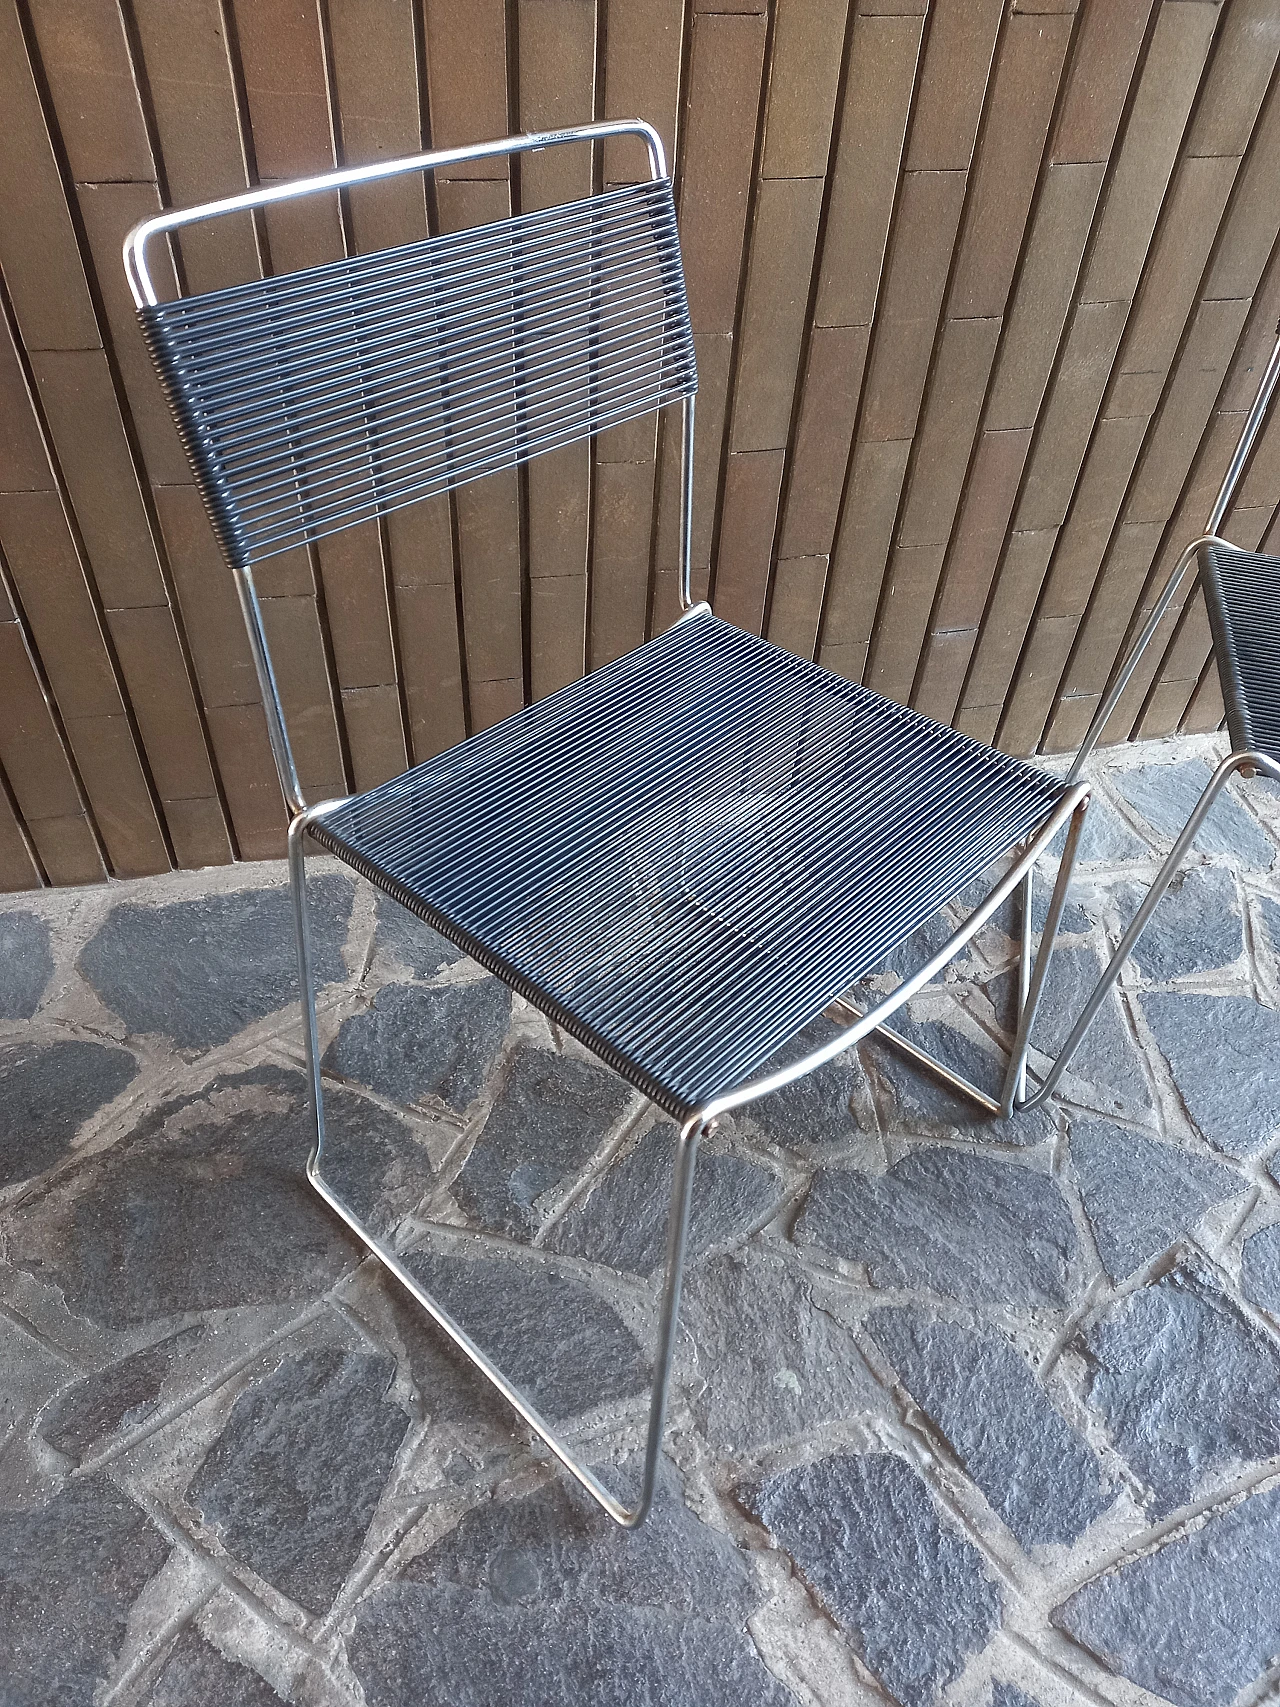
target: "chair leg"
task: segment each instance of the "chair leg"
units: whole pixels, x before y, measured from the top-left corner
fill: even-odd
[[[661,1297],[640,1494],[636,1505],[627,1506],[610,1493],[594,1472],[571,1452],[550,1425],[434,1296],[424,1288],[396,1253],[369,1228],[324,1178],[321,1170],[325,1139],[323,1096],[306,883],[304,843],[310,814],[303,812],[292,821],[289,834],[289,869],[294,908],[306,1058],[315,1140],[305,1171],[312,1186],[359,1240],[380,1261],[547,1446],[563,1466],[621,1527],[632,1529],[642,1524],[651,1506],[661,1452],[680,1303],[694,1173],[699,1141],[715,1124],[693,1116],[679,1132],[668,1222],[665,1276]]]
[[[985,1113],[1006,1118],[1022,1106],[1026,1093],[1026,1047],[1019,1056],[1017,1044],[1011,1057],[1001,1098],[993,1097],[887,1025],[876,1026],[874,1034],[957,1093],[972,1101]],[[1019,885],[1021,910],[1018,991],[1019,1027],[1027,1008],[1032,984],[1032,925],[1033,867],[1028,867]],[[1078,831],[1065,849],[1059,876],[1064,901],[1078,845]],[[865,1012],[844,997],[835,1005],[859,1020]],[[1056,913],[1050,910],[1054,938],[1062,906],[1060,902]],[[1046,974],[1054,939],[1047,936],[1049,946],[1045,961]],[[1082,823],[1088,797],[1076,811]],[[1017,1081],[1010,1101],[1010,1085]]]
[[[1255,767],[1280,780],[1280,768],[1264,756],[1251,753],[1228,754],[1215,771],[1106,966],[1059,1053],[1035,1093],[1011,1103],[1014,1112],[1037,1107],[1053,1093],[1137,943],[1155,909],[1176,874],[1203,821],[1223,787],[1235,771]],[[1018,1041],[1025,1046],[1025,1039],[1021,1030]]]
[[[1032,925],[1034,885],[1034,868],[1029,866],[1023,881],[1021,896],[1020,923],[1020,943],[1017,1010],[1019,1025],[1028,1002],[1032,971]],[[1024,1055],[1017,1077],[1017,1098],[1024,1098],[1026,1093],[1026,1063]]]
[[[1019,1024],[1006,1075],[1001,1112],[1006,1119],[1026,1104],[1021,1094],[1031,1036],[1052,957],[1090,801],[1086,795],[1072,814],[1040,945],[1020,1009]],[[1030,947],[1031,892],[1028,884],[1024,889],[1024,911],[1022,925],[1022,956],[1019,979],[1021,990],[1026,974],[1026,961]]]

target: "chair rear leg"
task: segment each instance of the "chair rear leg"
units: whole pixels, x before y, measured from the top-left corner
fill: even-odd
[[[622,1528],[636,1528],[643,1522],[651,1506],[661,1452],[678,1319],[697,1146],[708,1125],[694,1115],[679,1132],[669,1213],[665,1276],[661,1300],[640,1494],[634,1507],[617,1500],[590,1468],[574,1455],[549,1424],[447,1310],[323,1177],[324,1111],[305,871],[304,845],[308,813],[294,818],[289,835],[289,870],[294,906],[305,1046],[315,1140],[306,1168],[308,1181],[356,1237],[377,1258],[546,1445],[562,1465]]]
[[[1182,863],[1204,819],[1232,773],[1252,767],[1280,780],[1280,768],[1264,755],[1253,753],[1234,753],[1227,756],[1216,769],[1098,981],[1052,1066],[1035,1093],[1012,1105],[1018,1110],[1036,1108],[1053,1093],[1148,923],[1151,916]]]

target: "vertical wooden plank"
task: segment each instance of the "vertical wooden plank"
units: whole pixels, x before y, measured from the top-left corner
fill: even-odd
[[[692,323],[696,332],[733,332],[735,322],[766,39],[765,19],[752,15],[698,14],[694,20],[686,139],[680,198],[680,232]]]
[[[778,8],[775,21],[761,169],[763,177],[778,179],[823,178],[827,168],[846,29],[847,5],[837,0],[791,0]]]
[[[41,877],[33,860],[19,816],[13,804],[7,781],[0,772],[0,893],[33,890],[42,887]]]
[[[167,603],[167,597],[136,471],[124,432],[106,358],[100,350],[34,352],[31,359],[40,398],[88,553],[96,583],[108,608],[124,608]]]
[[[70,765],[45,700],[18,622],[0,621],[0,760],[42,862],[54,884],[94,882],[106,876],[101,857],[84,813]]]
[[[922,23],[918,17],[868,17],[863,11],[854,22],[826,231],[824,237],[815,325],[844,326],[869,324],[875,307],[893,207],[922,38]]]
[[[784,461],[782,450],[732,452],[728,459],[714,585],[714,603],[717,614],[753,633],[762,633],[772,548]]]
[[[657,128],[662,137],[670,172],[676,171],[681,62],[685,19],[683,0],[650,0],[644,5],[635,5],[632,0],[605,0],[604,118],[614,119],[644,117]],[[617,139],[604,144],[603,179],[607,185],[641,180],[648,176],[647,150],[627,140]]]
[[[1056,165],[1106,161],[1111,153],[1155,0],[1107,0],[1106,5],[1095,2],[1084,6],[1069,79],[1050,145],[1050,158]]]
[[[175,28],[173,10],[166,0],[134,0],[134,11],[155,118],[171,205],[188,205],[227,196],[247,187],[246,162],[225,29],[218,0],[189,0],[184,9],[181,28]],[[180,243],[188,290],[203,291],[244,282],[260,275],[261,265],[254,226],[250,216],[237,213],[184,231]]]
[[[394,572],[399,629],[399,649],[409,716],[412,754],[419,763],[459,742],[466,735],[451,512],[449,497],[443,495],[392,514],[386,522]]]
[[[154,182],[90,183],[78,186],[77,197],[115,360],[122,380],[129,416],[141,451],[144,474],[158,484],[180,484],[190,478],[189,466],[143,338],[121,261],[123,242],[131,227],[161,210],[159,190]],[[164,245],[157,242],[148,251],[159,292],[166,300],[176,293]]]
[[[506,22],[503,0],[423,0],[426,35],[426,55],[433,147],[449,147],[501,137],[509,133]],[[508,177],[508,169],[504,157],[450,167],[451,179]]]
[[[460,488],[455,495],[466,666],[472,729],[491,725],[524,700],[523,594],[521,580],[519,482],[515,470],[504,470]],[[440,223],[443,230],[457,230],[509,216],[510,192],[506,177],[492,180],[446,180],[438,185]]]
[[[739,354],[730,443],[734,452],[783,448],[788,441],[824,184],[820,178],[762,179],[757,197],[746,288],[739,335]]]
[[[643,643],[647,615],[650,524],[653,512],[654,462],[649,461],[598,463],[595,476],[595,505],[589,648],[590,667],[595,669]]]
[[[58,129],[74,182],[153,181],[155,172],[118,7],[103,0],[30,0],[30,15],[41,63],[58,119]]]
[[[953,318],[1002,316],[1005,311],[1027,221],[1071,33],[1070,18],[1019,15],[1010,19],[1001,39],[980,147],[973,171],[946,312]]]
[[[87,349],[99,346],[100,339],[78,246],[15,7],[9,4],[0,7],[0,110],[5,116],[5,146],[0,151],[0,265],[24,342],[29,349]]]
[[[1082,301],[1109,302],[1133,297],[1217,24],[1216,9],[1198,5],[1162,4],[1107,193],[1102,222],[1083,277]]]
[[[874,647],[868,683],[886,696],[905,701],[910,697],[935,597],[946,547],[964,479],[1001,326],[996,319],[959,319],[946,321],[940,341],[930,402],[916,440],[913,469],[898,525],[897,545],[883,593],[880,619],[883,645]]]
[[[276,857],[284,848],[285,811],[268,740],[258,686],[235,591],[193,485],[155,488],[156,502],[205,711],[209,734],[241,856],[248,858]]]
[[[61,715],[114,870],[121,875],[137,875],[169,869],[169,857],[128,723],[103,633],[55,492],[38,492],[0,496],[0,538],[42,666]]]
[[[412,0],[385,0],[373,9],[357,0],[330,0],[328,11],[333,53],[333,75],[337,98],[336,124],[342,164],[355,164],[413,154],[422,148]],[[423,176],[414,172],[350,190],[349,199],[354,250],[361,254],[417,240],[426,235],[426,188]]]
[[[535,700],[579,677],[586,667],[587,579],[592,447],[582,442],[534,459],[526,469],[529,600],[529,697]],[[551,130],[579,123],[593,110],[596,76],[597,0],[521,0],[517,10],[519,37],[519,120],[523,131]],[[522,159],[519,170],[521,210],[527,212],[586,197],[592,190],[592,148],[574,143]],[[626,590],[639,599],[641,640],[647,591],[653,472],[650,461],[648,510],[611,504],[597,513],[597,539],[604,585],[619,565],[609,563],[616,546],[611,529],[630,525],[636,536],[621,548],[627,573],[638,573],[637,587]]]

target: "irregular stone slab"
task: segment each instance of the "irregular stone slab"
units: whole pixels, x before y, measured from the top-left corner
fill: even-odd
[[[26,1020],[34,1014],[54,969],[48,922],[31,912],[20,910],[0,913],[0,1020]]]
[[[882,1040],[873,1039],[863,1047],[890,1099],[884,1118],[890,1130],[964,1136],[978,1143],[995,1141],[1023,1146],[1035,1145],[1057,1134],[1057,1116],[1052,1108],[1037,1108],[1006,1121],[983,1111],[967,1098],[949,1089],[934,1075]],[[918,1022],[900,1010],[891,1020],[891,1029],[995,1097],[1002,1089],[1004,1058],[981,1048],[956,1027],[940,1021]],[[977,980],[998,1014],[1006,1007],[1011,1014],[1016,998],[1016,972]]]
[[[379,990],[368,1010],[346,1019],[324,1057],[324,1068],[403,1105],[436,1098],[459,1114],[471,1104],[483,1088],[505,1036],[511,1017],[511,993],[494,978],[474,983],[433,988],[391,983]]]
[[[1057,1132],[1053,1110],[1041,1107],[1006,1121],[989,1114],[888,1043],[876,1038],[866,1046],[867,1054],[893,1099],[886,1119],[891,1130],[927,1134],[944,1133],[969,1137],[978,1142],[994,1141],[1023,1145],[1037,1144]],[[995,1097],[1002,1088],[1004,1061],[982,1049],[957,1028],[941,1021],[918,1022],[900,1010],[891,1020],[891,1029]],[[986,988],[1001,984],[997,977]]]
[[[797,1698],[769,1673],[749,1637],[722,1624],[676,1616],[656,1609],[603,1606],[592,1610],[589,1621],[560,1605],[532,1608],[506,1604],[444,1584],[429,1590],[397,1585],[375,1591],[363,1604],[348,1651],[370,1707],[491,1707],[498,1702],[534,1707],[553,1702],[589,1701],[592,1707],[742,1707],[796,1707]]]
[[[134,1056],[126,1050],[102,1044],[75,1040],[42,1042],[31,1039],[0,1049],[0,1188],[43,1173],[70,1151],[75,1134],[88,1118],[121,1093],[140,1071]]]
[[[1070,890],[1069,897],[1064,906],[1059,925],[1057,944],[1069,937],[1087,935],[1093,931],[1095,921],[1078,901],[1070,898]],[[1038,947],[1040,938],[1045,926],[1052,897],[1052,883],[1040,882],[1033,888],[1032,916],[1034,937],[1032,947]]]
[[[1124,1676],[1178,1707],[1229,1707],[1243,1689],[1273,1663],[1280,1650],[1280,1487],[1248,1498],[1190,1535],[1087,1584],[1051,1615],[1058,1624]]]
[[[741,1115],[773,1142],[791,1149],[849,1141],[860,1129],[851,1105],[856,1095],[867,1096],[866,1073],[854,1047],[811,1074],[748,1106]],[[760,1072],[772,1070],[824,1044],[840,1029],[831,1022],[821,1018],[805,1029]]]
[[[188,1497],[218,1531],[228,1551],[303,1606],[318,1614],[328,1608],[355,1562],[408,1425],[407,1415],[386,1397],[396,1369],[394,1359],[376,1354],[317,1349],[289,1355],[276,1369],[238,1395],[224,1429],[189,1486]]]
[[[586,1199],[576,1204],[552,1229],[546,1242],[550,1248],[625,1271],[647,1275],[664,1263],[677,1138],[675,1127],[661,1122],[642,1137],[637,1146],[605,1173]],[[686,1254],[691,1261],[710,1248],[761,1225],[775,1211],[783,1196],[777,1178],[766,1169],[737,1156],[703,1150],[696,1160]]]
[[[1012,1684],[997,1681],[993,1683],[990,1707],[1041,1707],[1040,1703]]]
[[[161,1391],[175,1359],[199,1343],[203,1329],[198,1325],[144,1348],[72,1384],[41,1414],[40,1433],[50,1446],[80,1464],[96,1443],[115,1431],[138,1426],[156,1411]]]
[[[1262,919],[1265,932],[1269,940],[1273,954],[1280,956],[1280,904],[1262,896],[1255,896],[1257,907]]]
[[[819,1241],[844,1259],[867,1264],[872,1284],[884,1288],[923,1287],[969,1302],[1005,1302],[1017,1305],[1060,1304],[1066,1300],[1068,1266],[1076,1248],[1070,1216],[1051,1177],[1027,1168],[939,1146],[912,1151],[881,1177],[846,1170],[821,1172],[815,1179],[797,1228],[798,1237]]]
[[[1151,851],[1122,818],[1103,794],[1094,793],[1087,813],[1078,856],[1078,865],[1122,863],[1150,858]],[[1053,862],[1054,870],[1065,849],[1068,826],[1064,826],[1050,844],[1043,858]]]
[[[241,1663],[226,1658],[189,1626],[182,1632],[170,1653],[153,1691],[147,1699],[147,1707],[193,1707],[197,1703],[215,1704],[219,1707],[272,1707],[282,1699],[260,1675]]]
[[[574,1178],[624,1112],[631,1095],[624,1081],[606,1068],[578,1058],[525,1047],[516,1054],[504,1086],[452,1191],[460,1206],[483,1226],[517,1237],[530,1233],[536,1225],[535,1201],[545,1193]]]
[[[61,1707],[92,1707],[97,1689],[109,1675],[125,1634],[128,1612],[143,1587],[165,1561],[169,1546],[129,1497],[102,1477],[70,1482],[43,1507],[0,1513],[0,1629],[4,1634],[4,1700],[15,1704],[55,1702]]]
[[[838,1455],[786,1471],[739,1495],[789,1555],[820,1600],[850,1636],[863,1661],[902,1707],[929,1707],[986,1641],[999,1619],[1000,1596],[974,1546],[941,1522],[923,1482],[905,1462],[886,1453],[861,1457]]]
[[[31,1449],[31,1426],[41,1410],[74,1373],[65,1361],[6,1317],[0,1316],[0,1433],[0,1513],[11,1504],[24,1504],[29,1499],[33,1482],[38,1480]]]
[[[1212,775],[1210,767],[1201,760],[1188,760],[1166,765],[1152,765],[1130,771],[1118,772],[1110,779],[1122,796],[1168,842],[1180,833]],[[1219,796],[1193,844],[1204,852],[1232,854],[1250,868],[1269,868],[1276,850],[1260,824],[1228,792]]]
[[[1247,1240],[1243,1248],[1241,1267],[1241,1286],[1247,1298],[1280,1316],[1280,1224],[1261,1230]]]
[[[1280,1016],[1248,999],[1187,994],[1146,993],[1140,1002],[1158,1046],[1168,1061],[1181,1096],[1193,1121],[1206,1139],[1231,1156],[1250,1156],[1271,1138],[1280,1124],[1280,1074],[1273,1069],[1280,1056]]]
[[[321,1295],[359,1259],[360,1248],[305,1181],[304,1167],[313,1136],[305,1082],[300,1074],[268,1067],[218,1078],[206,1091],[169,1103],[142,1121],[131,1139],[92,1159],[25,1212],[10,1234],[12,1258],[62,1290],[71,1309],[114,1328],[190,1311],[292,1301]],[[326,1097],[332,1154],[326,1172],[339,1185],[355,1174],[375,1197],[380,1180],[396,1178],[406,1155],[419,1156],[400,1120],[360,1098],[339,1091]]]
[[[1216,868],[1195,867],[1181,874],[1162,898],[1133,951],[1133,962],[1146,978],[1162,983],[1189,974],[1214,970],[1231,964],[1244,953],[1243,929],[1235,883],[1230,873]],[[1148,890],[1145,885],[1125,884],[1118,889],[1116,897],[1122,921],[1127,926]]]
[[[695,1372],[688,1379],[688,1402],[710,1445],[736,1453],[793,1437],[826,1422],[884,1410],[884,1397],[857,1348],[853,1334],[814,1301],[809,1284],[796,1264],[756,1245],[715,1257],[692,1273],[686,1285],[681,1319],[692,1342]]]
[[[1121,1280],[1192,1229],[1211,1205],[1245,1191],[1247,1182],[1227,1167],[1150,1140],[1106,1122],[1079,1121],[1072,1127],[1071,1156],[1084,1203],[1103,1262],[1112,1279]]]
[[[1071,1062],[1070,1072],[1096,1086],[1112,1108],[1145,1107],[1149,1101],[1148,1087],[1136,1047],[1122,1019],[1117,996],[1113,991],[1107,998]],[[1103,962],[1090,947],[1057,948],[1051,962],[1033,1033],[1033,1046],[1055,1060],[1102,973]]]
[[[405,1260],[410,1270],[548,1419],[559,1422],[605,1403],[647,1391],[650,1377],[647,1361],[635,1339],[613,1309],[585,1285],[541,1262],[522,1261],[491,1252],[469,1256],[418,1251]]]
[[[388,951],[401,966],[421,978],[432,978],[443,968],[465,957],[463,951],[388,895],[379,892],[376,907],[376,941],[380,952]]]
[[[291,897],[286,887],[208,894],[154,908],[125,902],[116,906],[80,954],[78,968],[106,1005],[122,1018],[133,1034],[160,1033],[183,1049],[202,1050],[224,1044],[248,1025],[298,1000],[295,934]],[[316,984],[345,979],[347,973],[341,954],[354,891],[351,879],[331,874],[308,882]]]
[[[370,1707],[492,1707],[493,1703],[591,1702],[592,1707],[757,1707],[786,1707],[796,1700],[766,1669],[744,1628],[756,1602],[748,1563],[726,1538],[699,1524],[664,1478],[648,1521],[620,1547],[618,1533],[604,1513],[588,1511],[557,1482],[521,1500],[488,1503],[464,1515],[457,1528],[409,1564],[400,1580],[376,1590],[362,1602],[347,1653]]]
[[[910,1391],[949,1442],[964,1467],[1023,1545],[1073,1542],[1110,1504],[1114,1494],[1105,1489],[1096,1456],[1053,1406],[1022,1357],[999,1334],[980,1332],[910,1310],[877,1310],[866,1324]]]
[[[1117,1447],[1151,1490],[1154,1514],[1162,1515],[1189,1501],[1205,1482],[1280,1451],[1280,1354],[1216,1289],[1192,1274],[1177,1272],[1121,1301],[1082,1337],[1093,1367],[1089,1400],[1102,1416]]]

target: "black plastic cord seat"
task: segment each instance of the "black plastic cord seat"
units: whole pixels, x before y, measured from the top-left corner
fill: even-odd
[[[1200,575],[1209,615],[1232,748],[1236,751],[1262,752],[1280,761],[1280,558],[1215,547],[1206,547]]]
[[[314,820],[312,836],[512,985],[678,1118],[752,1074],[838,995],[871,970],[972,879],[1043,823],[1065,790],[1057,780],[705,614],[695,614],[652,642],[479,735]]]

